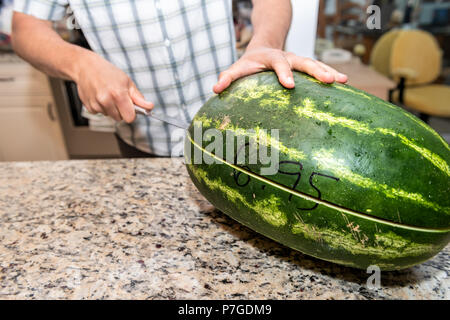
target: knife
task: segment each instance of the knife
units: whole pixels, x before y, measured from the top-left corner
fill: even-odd
[[[145,109],[138,106],[134,106],[136,113],[143,114],[141,115],[149,116],[160,121],[164,122],[182,129],[187,130],[189,127],[189,125],[176,118],[168,116],[161,114],[155,114],[152,109],[151,111]]]

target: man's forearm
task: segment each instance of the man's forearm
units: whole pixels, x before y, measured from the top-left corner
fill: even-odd
[[[248,47],[251,48],[261,46],[270,47],[276,49],[282,49],[290,26],[292,15],[292,9],[290,0],[253,0],[252,23],[254,31],[253,37]]]
[[[37,68],[49,75],[70,80],[76,80],[80,66],[80,61],[93,53],[87,50],[64,41],[51,27],[51,22],[38,19],[25,14],[15,12],[13,18],[12,41],[13,47],[17,54]]]

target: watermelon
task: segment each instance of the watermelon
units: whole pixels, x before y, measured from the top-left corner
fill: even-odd
[[[375,264],[382,270],[395,270],[409,267],[430,259],[448,244],[450,237],[450,147],[433,129],[411,114],[398,107],[365,92],[343,84],[324,84],[303,73],[294,72],[295,89],[287,89],[281,86],[274,72],[269,71],[252,75],[236,81],[224,92],[211,98],[197,113],[188,131],[185,147],[186,166],[192,181],[198,189],[216,208],[253,230],[282,244],[317,258],[343,265],[363,269]],[[276,171],[263,173],[271,165],[254,156],[263,149],[276,160]]]

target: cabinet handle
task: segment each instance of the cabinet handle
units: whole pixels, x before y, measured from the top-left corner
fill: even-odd
[[[49,117],[51,121],[56,121],[55,116],[53,112],[52,103],[49,102],[47,105],[47,112]]]
[[[14,82],[15,80],[15,78],[13,77],[0,77],[0,82]]]

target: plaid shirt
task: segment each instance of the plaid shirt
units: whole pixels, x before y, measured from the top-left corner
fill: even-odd
[[[148,101],[155,102],[155,112],[160,112],[173,117],[178,117],[188,123],[203,104],[212,94],[212,86],[217,80],[218,75],[235,61],[234,36],[231,6],[231,0],[104,0],[15,0],[15,10],[46,20],[59,20],[64,17],[69,6],[91,47],[97,53],[128,74]],[[183,130],[142,115],[138,115],[136,121],[130,125],[123,122],[116,123],[117,134],[126,142],[143,151],[162,156],[182,156],[184,134]]]

